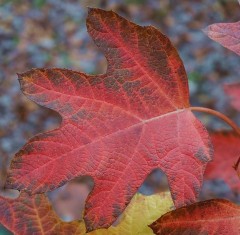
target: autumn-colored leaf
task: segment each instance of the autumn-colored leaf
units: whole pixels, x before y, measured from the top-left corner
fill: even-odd
[[[238,82],[236,83],[226,84],[224,87],[224,89],[227,94],[230,98],[231,105],[236,109],[239,111],[240,111],[240,83]],[[235,162],[234,166],[233,166],[237,173],[240,178],[240,166],[239,168],[240,155],[237,159],[237,157],[235,158],[236,164]]]
[[[209,26],[205,29],[203,30],[207,36],[213,40],[218,42],[219,43],[223,46],[231,50],[237,54],[240,55],[240,21],[233,23],[219,23],[213,24]]]
[[[238,81],[237,83],[227,84],[224,86],[224,89],[227,94],[230,98],[230,101],[233,107],[237,109],[239,112],[240,110],[240,84]]]
[[[59,219],[53,210],[48,200],[44,194],[34,195],[30,196],[23,192],[18,199],[7,199],[0,196],[0,222],[11,231],[15,234],[27,235],[50,234],[67,234],[75,234],[80,235],[86,234],[85,226],[83,222],[64,222]],[[144,235],[153,234],[152,230],[148,226],[148,225],[167,212],[174,208],[170,193],[166,192],[167,193],[161,193],[149,196],[145,196],[140,194],[135,195],[126,209],[119,219],[118,224],[107,229],[101,229],[88,233],[88,235],[118,235],[122,234],[127,235],[136,235],[134,234]]]
[[[176,50],[167,37],[152,26],[142,27],[130,22],[111,11],[106,11],[98,9],[90,9],[87,20],[88,31],[96,44],[104,53],[108,62],[108,68],[106,74],[98,75],[87,75],[82,73],[64,69],[35,69],[19,75],[21,86],[25,95],[40,105],[56,110],[61,115],[63,120],[60,128],[46,133],[40,134],[30,140],[16,155],[11,164],[11,168],[7,183],[7,188],[14,188],[32,193],[39,193],[51,190],[62,185],[77,176],[88,175],[93,178],[95,185],[93,190],[87,200],[84,218],[88,231],[110,226],[122,212],[146,177],[151,171],[157,168],[161,168],[168,178],[172,196],[176,207],[182,206],[196,201],[202,184],[203,173],[207,163],[211,158],[211,145],[208,134],[204,127],[195,117],[189,109],[189,94],[187,76],[182,62]]]
[[[65,235],[74,234],[78,235],[85,234],[85,229],[84,225],[77,222],[69,222],[69,223],[61,221],[57,215],[54,212],[45,195],[42,194],[31,196],[24,192],[16,199],[8,199],[0,196],[0,223],[2,224],[11,231],[15,234],[24,235],[40,235],[44,234],[55,235]]]
[[[237,160],[240,155],[240,136],[232,132],[224,132],[216,133],[218,132],[211,134],[211,137],[214,149],[214,160],[208,164],[206,169],[205,176],[206,179],[221,179],[227,183],[234,191],[240,192],[240,180],[237,175],[235,170],[233,167]]]
[[[183,207],[173,211],[169,212],[161,217],[150,226],[153,230],[155,234],[168,235],[176,235],[185,234],[198,235],[202,234],[213,235],[240,235],[240,207],[232,202],[222,199],[214,199],[210,200],[196,203],[189,206]]]

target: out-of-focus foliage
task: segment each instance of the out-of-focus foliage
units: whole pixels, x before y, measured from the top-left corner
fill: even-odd
[[[205,175],[205,179],[210,179],[214,180],[219,179],[223,180],[233,192],[240,195],[240,180],[236,171],[233,167],[239,157],[240,153],[240,140],[239,136],[234,132],[216,132],[211,134],[211,137],[214,149],[214,154],[213,161],[208,164],[206,168]]]
[[[231,50],[237,54],[240,55],[240,21],[236,22],[226,23],[217,23],[210,25],[204,29],[204,31],[208,37],[215,41],[219,43],[223,46]]]

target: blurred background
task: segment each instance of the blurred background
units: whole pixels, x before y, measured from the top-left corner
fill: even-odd
[[[179,1],[169,0],[73,0],[66,1],[54,0],[0,0],[0,188],[4,186],[7,168],[11,159],[14,155],[29,138],[38,133],[53,129],[59,125],[60,117],[55,112],[39,106],[29,100],[21,93],[16,73],[20,73],[35,67],[58,67],[79,70],[91,74],[104,73],[106,69],[106,61],[103,55],[96,47],[87,33],[85,23],[87,12],[87,7],[97,7],[113,10],[130,20],[141,25],[154,25],[169,37],[179,52],[188,74],[192,105],[213,108],[226,114],[240,125],[240,118],[236,111],[230,107],[228,99],[222,88],[222,84],[240,80],[240,57],[209,39],[201,30],[210,24],[221,22],[234,22],[240,20],[240,7],[237,0],[183,0]],[[87,177],[76,179],[69,184],[53,192],[49,196],[60,216],[68,221],[81,216],[85,198],[93,186],[93,181]],[[204,187],[203,198],[206,199],[214,196],[230,198],[235,201],[239,201],[239,196],[234,195],[223,182],[213,182]],[[155,171],[148,178],[140,189],[142,193],[149,194],[163,190],[167,187],[167,182],[160,171]],[[200,115],[199,117],[206,126],[215,130],[228,128],[224,123],[208,115]],[[0,234],[6,234],[5,230],[1,227]]]

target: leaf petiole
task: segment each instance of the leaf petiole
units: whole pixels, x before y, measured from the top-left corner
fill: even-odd
[[[220,112],[207,108],[203,107],[190,107],[188,108],[192,111],[195,111],[207,113],[215,116],[221,119],[225,122],[230,126],[231,126],[236,133],[240,136],[240,130],[238,126],[230,119],[226,116]]]

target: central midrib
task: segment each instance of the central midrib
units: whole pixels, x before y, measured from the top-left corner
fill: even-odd
[[[57,161],[61,158],[65,156],[64,155],[72,153],[74,151],[76,151],[86,147],[89,145],[94,144],[103,139],[107,138],[112,135],[115,135],[121,132],[123,132],[127,129],[131,129],[148,123],[165,117],[177,114],[178,113],[185,111],[187,109],[181,109],[171,112],[167,113],[162,115],[151,118],[147,120],[144,120],[135,124],[131,126],[128,126],[122,129],[104,136],[102,136],[89,143],[85,145],[82,145],[79,147],[72,149],[71,150],[56,158],[54,158],[46,163],[28,173],[24,173],[24,177],[34,172],[35,171],[47,166],[48,165],[53,162],[56,161]],[[23,176],[22,175],[18,177],[18,179],[21,178],[22,180]],[[61,130],[61,126],[60,128],[54,130]],[[41,140],[37,140],[36,142],[41,142]],[[71,123],[70,123],[71,125],[73,124]],[[67,122],[66,125],[68,124]]]

